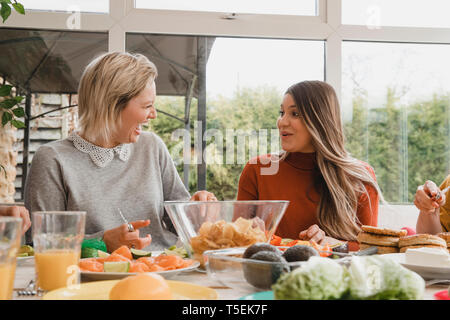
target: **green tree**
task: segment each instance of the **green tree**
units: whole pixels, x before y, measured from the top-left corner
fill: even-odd
[[[442,182],[448,173],[450,165],[449,161],[450,157],[450,134],[449,129],[450,120],[449,116],[450,110],[450,95],[434,95],[433,100],[416,102],[409,107],[408,122],[408,170],[409,184],[408,197],[409,201],[413,201],[417,186],[422,184],[427,180],[432,180],[438,184]]]
[[[218,129],[225,140],[227,129],[255,130],[264,129],[270,130],[276,128],[276,121],[281,100],[281,95],[275,88],[268,87],[244,88],[230,98],[220,97],[207,97],[207,129]],[[226,144],[223,140],[223,149],[216,151],[223,153],[222,164],[207,164],[207,190],[213,192],[219,200],[225,200],[236,199],[239,178],[245,164],[236,164],[236,158],[238,143],[237,137],[235,137],[234,144],[235,161],[231,164],[225,164]],[[150,122],[150,130],[154,131],[163,139],[172,155],[175,147],[182,142],[171,140],[172,134],[176,129],[184,129],[184,124],[166,115],[159,113],[157,119]],[[158,109],[175,115],[180,118],[184,118],[184,99],[173,97],[158,97],[157,104]],[[193,194],[197,189],[197,174],[195,164],[190,164],[189,191]],[[192,125],[197,120],[197,102],[194,98],[191,108],[190,119]],[[221,146],[212,138],[207,145],[207,149],[216,148]],[[194,130],[191,126],[191,148],[192,160],[194,155]],[[180,175],[183,176],[183,164],[178,164],[177,169]],[[249,142],[245,147],[246,160],[249,160]],[[270,148],[270,140],[267,144]],[[266,150],[270,152],[274,150]]]
[[[359,93],[353,95],[353,118],[351,122],[345,123],[345,130],[347,141],[346,146],[350,153],[356,158],[367,161],[375,170],[380,187],[386,200],[393,203],[412,202],[418,185],[422,184],[428,179],[440,183],[448,173],[450,156],[449,125],[450,102],[449,95],[436,95],[430,100],[418,101],[405,106],[400,104],[400,99],[393,88],[387,88],[385,104],[377,108],[371,108],[368,112],[367,103],[367,95]]]
[[[387,201],[393,203],[408,202],[412,202],[417,186],[429,179],[439,183],[448,175],[450,154],[449,129],[450,100],[449,95],[436,95],[431,99],[415,102],[408,105],[401,105],[399,96],[392,87],[386,90],[385,102],[378,107],[369,108],[367,93],[360,90],[354,93],[352,104],[352,120],[344,124],[346,139],[346,147],[353,157],[369,163],[375,170],[378,182]],[[274,88],[266,87],[243,88],[231,97],[207,97],[207,129],[218,129],[224,137],[227,129],[240,129],[244,130],[275,129],[282,94]],[[207,189],[215,194],[219,200],[235,199],[240,175],[245,164],[237,164],[235,158],[232,164],[225,164],[226,145],[224,142],[222,151],[224,164],[214,164],[210,162],[207,167]],[[181,141],[171,141],[172,133],[177,129],[185,127],[183,123],[160,113],[157,119],[150,122],[152,130],[162,137],[171,152]],[[157,108],[184,118],[184,99],[177,97],[158,97]],[[193,194],[197,189],[197,173],[195,164],[190,164],[189,191]],[[194,98],[190,118],[192,124],[197,118],[197,102]],[[207,144],[207,148],[220,148],[212,138]],[[194,131],[191,127],[191,153],[194,154]],[[236,158],[238,139],[234,137],[234,154]],[[183,164],[178,164],[177,171],[183,176]],[[246,142],[245,150],[248,161],[250,146]]]

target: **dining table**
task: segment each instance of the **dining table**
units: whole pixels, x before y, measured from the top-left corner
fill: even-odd
[[[216,280],[210,278],[206,272],[197,268],[197,269],[189,271],[181,272],[170,278],[172,280],[186,282],[202,286],[213,289],[217,292],[217,298],[220,300],[236,300],[259,291],[256,289],[243,289],[231,288]],[[35,279],[35,272],[34,259],[29,259],[17,263],[14,285],[13,300],[42,300],[42,295],[27,296],[18,294],[19,290],[24,288],[28,285],[30,281]],[[444,282],[426,281],[426,286],[424,294],[424,300],[435,300],[434,295],[438,292],[448,289],[450,283]],[[93,281],[82,277],[81,280],[84,283]]]

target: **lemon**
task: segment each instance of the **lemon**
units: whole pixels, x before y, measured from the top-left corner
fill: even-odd
[[[104,262],[104,272],[114,272],[118,273],[122,272],[124,273],[128,272],[130,267],[130,263],[127,261],[120,261],[118,262]]]
[[[97,253],[99,258],[107,258],[110,254],[101,250],[98,250]]]
[[[133,249],[135,248],[131,248],[130,250],[132,254],[133,259],[138,259],[142,257],[150,257],[152,253],[148,251]]]
[[[179,256],[183,258],[188,258],[189,256],[185,248],[180,247],[176,247],[175,245],[168,248],[169,249],[164,249],[164,253],[167,255],[175,255]]]

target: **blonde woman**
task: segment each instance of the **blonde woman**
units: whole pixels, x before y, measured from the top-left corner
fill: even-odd
[[[332,244],[339,240],[347,240],[351,250],[357,250],[356,237],[362,224],[377,226],[378,204],[381,194],[372,168],[363,162],[351,157],[344,147],[344,137],[340,114],[340,108],[334,89],[323,81],[304,81],[291,86],[286,92],[280,107],[280,115],[277,121],[283,152],[280,156],[264,155],[252,160],[245,166],[239,181],[238,200],[289,200],[290,204],[275,234],[284,238],[311,240],[321,243],[327,242]],[[277,170],[264,175],[264,168],[273,167],[273,162],[277,162]]]
[[[175,244],[178,236],[170,230],[171,222],[164,210],[163,200],[189,200],[190,196],[180,179],[166,146],[160,138],[154,133],[142,131],[142,126],[156,117],[155,105],[157,68],[144,56],[139,54],[119,53],[107,53],[93,60],[86,68],[81,78],[78,93],[78,108],[80,128],[66,139],[45,144],[39,148],[33,159],[25,191],[25,206],[32,212],[40,210],[79,210],[87,212],[86,231],[87,238],[102,238],[110,252],[123,245],[140,249],[152,244],[151,249],[159,250]],[[215,200],[214,194],[205,191],[198,191],[190,200]],[[123,223],[119,210],[130,224]]]

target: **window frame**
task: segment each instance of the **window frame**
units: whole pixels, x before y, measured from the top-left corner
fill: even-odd
[[[228,12],[210,12],[171,10],[141,9],[135,8],[135,0],[109,0],[109,14],[103,14],[84,12],[79,13],[80,27],[79,31],[107,31],[109,36],[109,51],[125,51],[125,41],[127,33],[147,33],[187,35],[222,36],[261,38],[307,40],[322,40],[326,42],[325,75],[325,81],[334,86],[339,97],[341,96],[342,46],[342,41],[366,41],[450,44],[450,28],[400,27],[391,27],[369,28],[359,25],[342,25],[342,0],[317,0],[318,16],[301,16],[254,14],[237,14],[234,19],[224,19]],[[5,27],[68,30],[67,21],[72,12],[39,11],[29,10],[25,16],[14,14],[0,27]]]
[[[450,44],[450,28],[410,27],[398,27],[382,26],[378,28],[371,28],[361,25],[342,25],[342,0],[317,0],[318,16],[271,15],[263,14],[237,14],[231,19],[225,18],[230,12],[211,12],[145,9],[136,9],[134,0],[109,0],[109,14],[82,12],[78,13],[54,11],[27,11],[26,16],[13,13],[5,23],[1,24],[0,28],[20,28],[58,30],[71,30],[67,22],[70,15],[79,14],[79,27],[75,30],[84,32],[95,31],[108,32],[108,51],[125,51],[126,33],[146,33],[176,35],[218,36],[304,40],[320,40],[325,42],[325,69],[324,75],[325,81],[333,86],[340,101],[342,86],[342,41],[387,42],[429,44]]]

